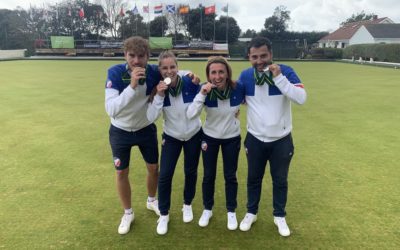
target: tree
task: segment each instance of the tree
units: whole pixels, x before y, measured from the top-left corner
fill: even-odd
[[[356,14],[352,14],[352,16],[341,23],[340,25],[343,26],[346,24],[354,22],[357,22],[367,20],[372,20],[376,15],[374,13],[366,14],[363,9],[361,12]]]
[[[236,20],[232,17],[222,16],[216,22],[215,40],[218,41],[226,41],[226,30],[227,18],[228,20],[228,43],[232,43],[237,41],[239,36],[241,32],[241,30],[237,24]]]
[[[281,5],[275,8],[273,16],[266,18],[264,25],[266,32],[274,34],[278,34],[286,31],[286,30],[288,26],[288,21],[290,21],[290,11],[286,10],[286,7]]]
[[[204,7],[200,6],[198,8],[190,9],[189,13],[188,13],[186,18],[183,19],[183,23],[187,28],[189,32],[191,37],[194,38],[205,40],[210,40],[210,41],[214,39],[214,22],[216,15],[214,14],[205,15],[204,12]]]
[[[98,0],[99,4],[103,6],[105,10],[106,14],[107,21],[109,25],[109,29],[111,36],[115,39],[119,37],[120,37],[119,32],[119,31],[123,31],[120,28],[122,18],[120,15],[120,9],[126,7],[123,0]]]
[[[27,23],[28,13],[22,9],[18,9],[13,11],[5,9],[0,9],[0,49],[26,49],[33,50],[33,39],[32,32],[28,29]]]
[[[135,14],[131,11],[127,11],[126,16],[121,20],[121,24],[120,31],[121,29],[122,38],[124,39],[131,36],[137,36],[148,37],[148,28],[147,24],[143,22],[143,18],[140,14]]]
[[[257,32],[253,29],[247,29],[246,32],[242,33],[240,37],[245,38],[253,38],[257,36]]]
[[[163,14],[162,16],[158,16],[151,21],[150,24],[150,35],[153,36],[157,36],[159,37],[164,36],[166,30],[165,28],[167,24],[167,20],[165,16]]]

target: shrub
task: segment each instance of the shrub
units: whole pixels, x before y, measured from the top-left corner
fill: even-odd
[[[315,48],[311,49],[311,55],[313,59],[341,59],[342,57],[342,49],[334,48]]]
[[[367,59],[372,58],[376,61],[393,62],[400,63],[400,44],[356,44],[358,45],[353,45],[346,47],[343,51],[343,58],[350,59],[354,57],[354,59],[358,59],[360,57],[367,60]]]

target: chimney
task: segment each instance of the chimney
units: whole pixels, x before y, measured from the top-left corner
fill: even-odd
[[[378,19],[378,15],[373,15],[373,20],[377,20]]]

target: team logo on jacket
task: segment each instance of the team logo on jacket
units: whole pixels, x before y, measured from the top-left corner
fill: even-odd
[[[112,81],[110,80],[108,80],[106,84],[106,88],[111,88],[112,86]]]
[[[114,166],[116,167],[120,167],[121,163],[121,160],[119,158],[115,157],[113,158],[114,162]]]
[[[208,147],[207,143],[205,142],[207,141],[202,141],[201,145],[201,149],[204,151],[206,151]]]
[[[248,149],[249,148],[245,147],[246,156],[248,153]]]
[[[163,147],[165,143],[165,139],[162,139],[162,145]]]

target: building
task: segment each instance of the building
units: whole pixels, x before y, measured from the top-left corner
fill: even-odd
[[[360,27],[352,37],[349,44],[357,44],[364,43],[362,44],[375,43],[400,43],[400,24],[390,23],[392,24],[366,24]]]
[[[372,20],[367,20],[356,22],[349,23],[344,25],[335,31],[322,38],[318,42],[318,47],[323,48],[327,47],[330,48],[344,48],[349,45],[355,44],[368,43],[380,43],[384,41],[388,42],[397,41],[390,38],[392,36],[384,32],[378,30],[388,30],[399,29],[399,26],[385,26],[388,24],[394,24],[392,20],[386,17],[382,18],[378,18],[376,15]],[[387,35],[387,37],[382,37],[383,34]],[[379,36],[374,38],[374,35]],[[371,31],[370,33],[369,28]]]

